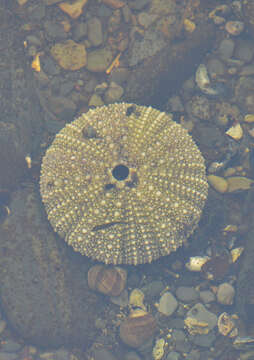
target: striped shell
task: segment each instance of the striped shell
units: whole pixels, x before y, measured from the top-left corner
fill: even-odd
[[[181,126],[173,121],[171,116],[150,107],[122,103],[105,106],[92,109],[64,127],[56,136],[52,144],[47,150],[42,163],[40,183],[41,196],[50,222],[55,231],[75,250],[82,254],[105,263],[122,264],[138,264],[150,262],[176,250],[194,230],[199,220],[207,195],[208,186],[206,180],[204,159],[191,137]]]

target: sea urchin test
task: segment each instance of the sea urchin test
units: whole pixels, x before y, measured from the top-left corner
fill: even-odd
[[[93,108],[65,126],[56,136],[52,144],[47,150],[42,162],[40,185],[41,196],[50,222],[53,228],[75,251],[108,264],[139,264],[148,263],[170,253],[180,247],[197,226],[207,196],[208,186],[206,177],[204,160],[198,148],[186,130],[172,120],[171,115],[149,107],[123,103]]]

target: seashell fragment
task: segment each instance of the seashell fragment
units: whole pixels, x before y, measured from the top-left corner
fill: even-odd
[[[196,272],[197,272],[201,271],[202,266],[211,258],[207,256],[194,256],[189,258],[189,262],[185,264],[186,268],[191,271]]]
[[[195,80],[200,90],[205,94],[212,96],[216,96],[220,94],[222,90],[220,86],[214,87],[214,89],[211,85],[211,83],[206,66],[204,64],[200,64],[196,71],[195,78]]]
[[[106,295],[113,296],[118,296],[123,290],[125,288],[127,276],[127,272],[123,269],[119,267],[109,267],[102,265],[95,265],[90,268],[88,272],[88,284],[91,289],[102,293]]]
[[[235,140],[240,140],[242,138],[243,134],[243,130],[240,124],[241,123],[238,123],[236,124],[231,127],[226,131],[226,135],[230,136],[232,138]]]
[[[145,311],[140,309],[136,309],[131,312],[128,318],[123,321],[120,326],[120,337],[123,342],[128,345],[132,347],[137,348],[144,344],[147,341],[154,336],[157,326],[155,318],[149,313]]]
[[[153,348],[152,352],[153,358],[154,360],[158,360],[162,359],[162,358],[164,354],[164,350],[165,340],[162,338],[158,339],[157,339],[154,347]]]
[[[129,299],[129,304],[130,306],[135,308],[136,307],[142,309],[146,311],[146,307],[143,302],[144,300],[144,294],[141,290],[136,288],[131,291]]]
[[[228,186],[228,192],[233,192],[238,191],[249,190],[254,182],[253,180],[245,177],[239,176],[234,176],[236,177],[231,177],[227,178]]]
[[[221,333],[224,337],[225,336],[231,337],[229,338],[236,337],[238,334],[238,330],[236,326],[236,321],[235,321],[237,317],[236,315],[229,315],[228,313],[224,312],[219,316],[217,324],[220,335]]]
[[[232,249],[230,252],[232,258],[232,262],[235,263],[241,255],[243,253],[244,249],[244,247],[239,247]]]

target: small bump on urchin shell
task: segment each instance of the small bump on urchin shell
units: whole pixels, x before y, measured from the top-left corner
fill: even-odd
[[[41,194],[51,225],[74,249],[82,254],[105,263],[122,264],[138,264],[150,262],[176,250],[196,228],[207,196],[208,185],[206,180],[204,159],[191,137],[181,126],[173,121],[170,115],[151,108],[132,104],[120,103],[96,108],[81,116],[63,128],[57,135],[43,158],[40,183]]]

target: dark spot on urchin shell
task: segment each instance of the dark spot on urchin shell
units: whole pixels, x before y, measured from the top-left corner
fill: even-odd
[[[121,181],[125,180],[128,177],[129,173],[129,168],[126,166],[122,164],[118,164],[120,165],[117,165],[113,168],[112,173],[113,176],[116,180]]]
[[[97,132],[94,128],[93,126],[89,125],[85,126],[82,130],[82,133],[83,137],[89,139],[96,138],[98,137],[98,133]]]
[[[115,188],[115,184],[108,183],[110,184],[106,184],[104,187],[104,190],[107,191],[108,191]]]
[[[128,107],[126,111],[126,116],[128,117],[133,114],[137,117],[138,117],[140,116],[140,112],[137,110],[137,106],[136,105],[132,105]]]
[[[109,228],[110,227],[120,224],[125,224],[125,222],[110,222],[112,223],[107,223],[99,225],[94,226],[92,229],[92,231],[95,231],[93,232]]]
[[[133,106],[129,106],[126,111],[126,116],[130,116],[135,110],[136,106],[135,108],[135,105],[131,105]]]
[[[128,188],[133,188],[138,185],[138,176],[136,172],[132,172],[131,175],[131,180],[126,182],[126,186],[130,187]]]

